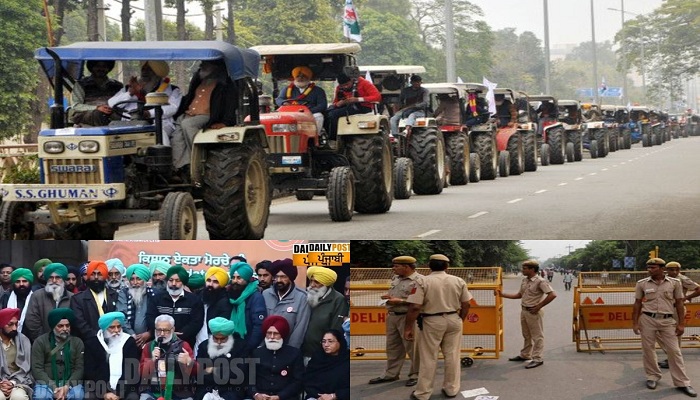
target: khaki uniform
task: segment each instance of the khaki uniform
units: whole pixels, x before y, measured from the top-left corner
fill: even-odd
[[[667,276],[660,284],[649,277],[639,280],[636,285],[635,292],[635,299],[642,300],[641,314],[638,321],[642,341],[643,361],[647,380],[658,381],[662,376],[661,371],[657,363],[657,358],[655,350],[655,344],[657,339],[667,353],[670,371],[674,385],[680,387],[690,386],[690,381],[686,373],[684,363],[675,331],[677,323],[674,318],[675,310],[675,300],[684,298],[681,281]]]
[[[539,275],[536,275],[531,278],[523,278],[520,289],[518,293],[522,295],[521,302],[521,327],[524,340],[524,345],[520,352],[520,357],[532,360],[536,362],[542,361],[542,355],[544,347],[543,320],[544,312],[541,308],[537,314],[530,313],[528,309],[537,305],[542,299],[546,295],[553,291],[547,280]]]
[[[438,351],[441,350],[444,357],[444,380],[442,388],[449,395],[456,395],[460,389],[461,384],[460,369],[460,346],[463,322],[458,313],[461,308],[461,303],[469,301],[473,298],[463,279],[448,274],[444,271],[434,271],[429,275],[423,278],[423,286],[418,286],[416,292],[407,298],[408,302],[422,305],[423,328],[420,332],[420,341],[417,347],[420,360],[420,366],[417,385],[414,395],[421,400],[429,399],[433,391],[433,383],[437,366]]]
[[[406,341],[403,337],[406,317],[409,307],[409,303],[391,306],[387,304],[386,332],[386,342],[387,366],[383,378],[393,378],[399,376],[407,353],[411,361],[411,364],[408,377],[411,379],[417,379],[419,366],[419,358],[415,351],[416,341]],[[416,291],[418,286],[423,282],[424,276],[415,272],[407,277],[403,277],[396,275],[392,278],[391,286],[388,292],[389,296],[399,298],[406,300],[410,295]]]

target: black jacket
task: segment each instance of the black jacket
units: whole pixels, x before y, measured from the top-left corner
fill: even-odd
[[[246,329],[246,337],[240,338],[238,334],[234,334],[236,338],[245,342],[244,356],[248,356],[264,341],[264,335],[262,331],[262,322],[267,315],[267,311],[262,293],[256,291],[249,296],[245,301]],[[216,306],[216,310],[219,314],[208,313],[208,317],[222,317],[230,320],[233,307],[230,302],[227,296],[219,300]]]
[[[211,95],[210,102],[210,118],[204,128],[208,128],[215,123],[222,123],[228,126],[234,126],[236,123],[236,110],[238,106],[238,90],[230,78],[226,77],[217,83]],[[174,118],[175,119],[186,112],[196,95],[196,90],[202,81],[196,73],[190,83],[187,94],[182,100]]]
[[[96,336],[84,340],[85,347],[84,362],[84,380],[93,383],[94,392],[89,394],[95,394],[99,399],[103,398],[106,392],[112,392],[118,395],[120,399],[124,399],[132,393],[137,395],[140,381],[139,370],[139,365],[141,352],[134,339],[130,337],[125,343],[122,349],[123,358],[122,365],[122,375],[117,384],[117,389],[113,392],[109,386],[110,372],[110,368],[106,352],[100,343]]]
[[[300,350],[285,344],[277,351],[270,351],[264,346],[258,347],[253,353],[253,357],[260,360],[256,365],[255,383],[251,382],[249,389],[249,395],[252,399],[255,393],[262,393],[270,395],[278,395],[281,400],[289,400],[296,399],[302,390],[302,383],[304,367],[303,364],[303,358]]]
[[[211,359],[208,354],[208,350],[209,338],[200,344],[197,352],[198,372],[198,376],[194,400],[202,400],[205,394],[217,389],[220,396],[227,400],[241,400],[245,398],[247,382],[245,375],[248,371],[249,365],[245,363],[243,355],[245,344],[242,340],[236,340],[231,351],[224,355]],[[211,366],[214,366],[212,373],[207,373],[206,369]],[[222,384],[222,382],[228,382],[228,384]]]
[[[164,313],[171,316],[175,319],[175,332],[183,332],[179,337],[193,347],[196,340],[196,335],[202,327],[204,322],[204,314],[202,301],[199,296],[186,291],[184,291],[182,296],[174,302],[166,289],[161,291],[156,291],[155,295],[149,299],[147,312],[146,315],[148,328],[153,338],[155,335],[155,318]]]
[[[96,302],[91,290],[88,289],[71,297],[70,304],[70,308],[75,312],[75,322],[74,324],[77,328],[77,333],[83,341],[95,336],[99,330],[98,320],[100,317]],[[103,313],[117,311],[118,292],[106,286],[106,293],[105,300],[103,304]]]

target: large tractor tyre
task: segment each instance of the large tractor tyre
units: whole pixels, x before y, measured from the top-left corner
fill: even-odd
[[[570,143],[566,143],[566,161],[569,162],[574,162],[575,158],[574,143],[568,142]]]
[[[446,139],[447,151],[450,160],[449,169],[450,170],[449,181],[450,185],[466,185],[469,181],[469,158],[470,156],[468,144],[468,137],[463,133],[456,134],[452,134]]]
[[[481,164],[479,154],[474,153],[470,153],[469,157],[470,161],[470,167],[469,178],[470,182],[475,183],[480,181],[480,176],[481,176],[480,172]]]
[[[591,140],[590,144],[589,145],[589,150],[591,158],[594,159],[598,158],[598,144],[597,140]]]
[[[340,166],[332,169],[329,177],[328,186],[326,193],[328,204],[329,213],[332,220],[341,222],[351,220],[355,206],[355,183],[353,171],[349,166]]]
[[[530,132],[525,135],[525,142],[524,146],[525,156],[525,171],[532,172],[537,170],[538,163],[537,156],[538,158],[537,149],[536,133]]]
[[[651,142],[648,134],[642,134],[642,143],[643,147],[649,147],[651,146]]]
[[[411,158],[414,164],[414,187],[413,189],[416,194],[427,195],[438,194],[442,192],[445,172],[445,146],[442,133],[434,129],[420,130],[414,129],[410,137],[409,146],[409,158]]]
[[[689,136],[689,130],[687,129],[682,129],[681,133],[681,137],[686,138],[690,137]]]
[[[540,156],[541,166],[546,166],[550,165],[550,147],[548,144],[544,143],[541,147]]]
[[[492,180],[496,178],[498,167],[498,151],[496,145],[495,138],[488,134],[478,134],[474,140],[474,145],[475,151],[479,156],[481,162],[480,179],[483,180]]]
[[[510,166],[511,168],[510,159],[510,155],[507,151],[503,151],[499,153],[499,176],[502,177],[508,177],[510,174]]]
[[[627,149],[631,149],[632,144],[631,139],[631,132],[624,132],[623,134],[623,138],[624,148]]]
[[[509,155],[510,161],[510,175],[521,175],[525,170],[525,160],[524,149],[522,141],[520,135],[514,135],[509,138],[507,146],[507,151]]]
[[[395,199],[407,199],[411,197],[413,189],[413,165],[412,160],[406,157],[400,157],[395,160],[394,167],[394,175],[393,179],[394,183],[394,195]]]
[[[574,154],[574,161],[578,162],[583,160],[583,141],[580,133],[578,133],[573,136]]]
[[[597,155],[600,159],[607,155],[609,149],[608,136],[606,131],[602,129],[595,130],[594,137],[598,144]]]
[[[618,146],[618,136],[617,134],[613,134],[607,133],[609,134],[610,146],[610,152],[615,152],[619,149]]]
[[[548,141],[551,151],[551,159],[550,157],[551,164],[564,164],[566,155],[565,154],[565,134],[564,130],[559,128],[555,128],[548,133],[549,140]]]
[[[315,194],[315,192],[314,191],[306,190],[296,190],[295,192],[295,196],[297,200],[302,201],[307,201],[312,200]]]
[[[227,240],[236,239],[259,239],[263,237],[268,221],[271,198],[270,180],[264,151],[257,143],[210,148],[204,165],[203,184],[203,212],[210,240],[221,239]]]
[[[347,144],[348,156],[353,172],[356,183],[355,188],[356,197],[355,202],[355,212],[375,214],[387,212],[390,208],[393,200],[393,160],[388,137],[383,135],[354,136]]]
[[[27,202],[3,201],[0,207],[0,240],[34,240],[35,227],[33,222],[24,221],[24,213],[36,210],[36,207],[34,203]],[[86,237],[85,239],[96,239]]]
[[[190,193],[186,192],[169,192],[163,202],[160,210],[159,225],[159,240],[195,240],[197,233],[197,213],[194,200]]]
[[[448,154],[447,156],[446,154],[444,163],[445,167],[443,175],[443,189],[449,187],[450,173],[451,160]]]

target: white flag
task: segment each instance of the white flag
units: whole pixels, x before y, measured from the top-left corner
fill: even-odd
[[[461,77],[458,77],[457,79],[457,83],[464,83]]]
[[[358,42],[362,42],[362,37],[360,31],[359,21],[355,7],[352,0],[346,0],[345,5],[343,21],[343,28],[344,36],[349,39]]]
[[[488,91],[486,97],[488,101],[489,105],[489,111],[492,115],[497,113],[495,102],[495,97],[494,90],[497,86],[497,83],[493,83],[488,80],[487,78],[483,77],[483,85],[488,87]]]
[[[368,81],[373,83],[373,82],[370,71],[368,70],[366,73],[365,79]]]

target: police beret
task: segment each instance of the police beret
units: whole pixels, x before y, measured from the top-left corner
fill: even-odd
[[[414,257],[408,256],[400,256],[392,259],[392,263],[395,264],[412,264],[417,262],[417,261]]]
[[[665,266],[666,264],[666,263],[663,259],[659,258],[650,258],[646,263],[646,265],[656,265]]]
[[[448,262],[450,261],[448,257],[442,254],[434,254],[430,256],[430,260],[435,260]]]
[[[535,260],[527,260],[522,263],[522,266],[532,267],[535,266],[539,267],[539,262]]]
[[[672,262],[668,262],[666,265],[666,268],[676,268],[680,269],[681,268],[681,264],[677,262],[673,261]]]

